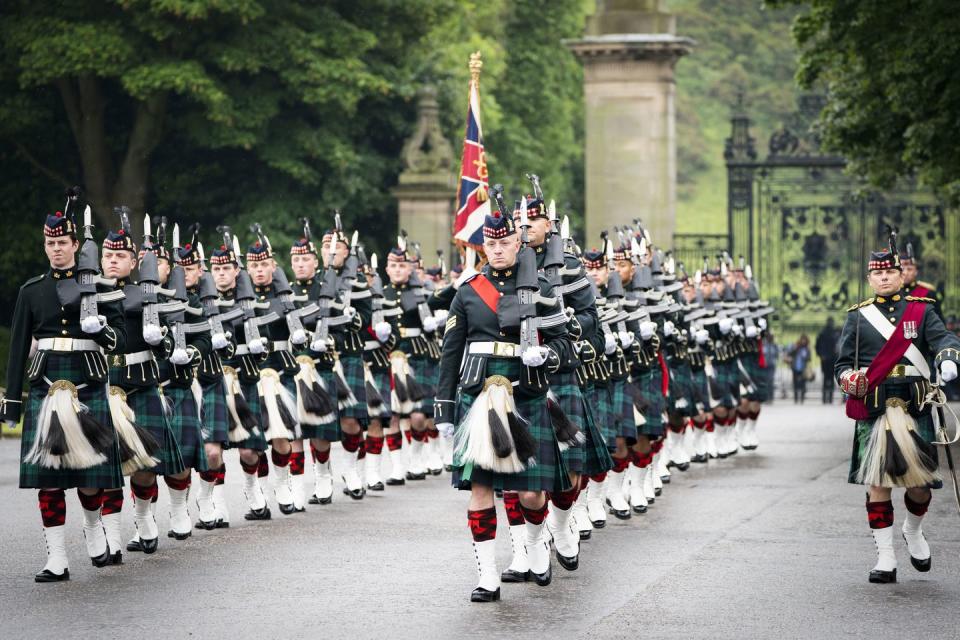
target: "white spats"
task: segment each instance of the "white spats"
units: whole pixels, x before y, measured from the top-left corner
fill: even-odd
[[[85,540],[88,556],[92,558],[99,558],[105,554],[107,550],[107,542],[101,518],[101,511],[99,508],[95,510],[82,509],[83,515],[83,535]]]
[[[473,542],[474,551],[477,564],[478,578],[478,582],[477,587],[489,591],[495,591],[500,588],[500,576],[497,569],[495,547],[496,539],[479,542]]]
[[[877,562],[873,569],[875,571],[883,571],[887,572],[894,571],[897,567],[897,563],[893,545],[893,527],[888,527],[881,529],[872,529],[872,532],[878,556]]]
[[[225,492],[225,485],[221,484],[216,484],[213,488],[213,493],[212,497],[214,506],[215,521],[221,526],[229,524],[230,519]]]
[[[331,499],[333,491],[333,479],[329,459],[324,462],[314,462],[314,496],[320,500],[325,501]]]
[[[153,540],[158,538],[159,533],[154,514],[154,510],[153,503],[148,499],[142,499],[135,496],[134,501],[135,512],[134,519],[137,534],[134,540]]]
[[[389,478],[392,484],[402,484],[405,480],[405,472],[404,455],[402,447],[392,450],[388,449],[388,455],[391,467]]]
[[[375,454],[368,451],[364,460],[364,473],[368,489],[379,485],[382,489],[383,482],[380,469],[381,463],[381,454]]]
[[[579,534],[573,530],[571,519],[572,509],[564,510],[558,508],[555,504],[551,504],[546,520],[546,526],[553,539],[557,553],[568,558],[575,558],[579,553]]]
[[[352,493],[362,491],[363,484],[359,474],[358,465],[358,455],[356,451],[352,452],[344,451],[344,466],[341,475],[348,491]]]
[[[423,449],[425,460],[425,467],[432,475],[439,475],[442,471],[444,465],[440,447],[441,438],[428,436]]]
[[[588,485],[587,490],[587,510],[589,519],[594,527],[601,527],[605,524],[607,517],[604,505],[605,483],[599,483],[591,480]]]
[[[410,457],[408,470],[410,475],[415,476],[424,476],[427,472],[427,468],[424,459],[425,448],[424,441],[414,438],[410,444]]]
[[[216,513],[213,498],[214,486],[214,482],[209,482],[201,478],[197,482],[196,502],[198,510],[198,517],[203,523],[211,525],[215,523],[216,519]]]
[[[526,524],[509,525],[509,533],[511,542],[512,554],[512,559],[510,564],[508,570],[520,573],[526,573],[530,568],[526,547]]]
[[[739,433],[739,443],[742,448],[749,450],[755,449],[759,446],[759,441],[756,430],[757,422],[755,418],[748,417],[741,425]]]
[[[61,526],[51,527],[44,527],[43,532],[45,543],[47,556],[47,560],[42,571],[48,571],[56,576],[61,576],[68,568],[68,561],[65,546],[65,526]]]
[[[931,556],[931,551],[923,533],[921,524],[924,516],[918,516],[913,514],[908,511],[902,529],[902,533],[905,540],[911,557],[917,560],[928,560]]]
[[[624,472],[617,472],[610,470],[607,474],[604,484],[606,502],[613,511],[622,512],[629,511],[630,507],[627,503],[623,495],[622,486],[624,478]]]
[[[654,484],[654,469],[652,465],[648,465],[644,470],[643,479],[643,493],[648,503],[652,503],[655,501],[656,495]]]
[[[579,494],[575,503],[572,509],[573,513],[572,516],[575,527],[581,536],[587,535],[594,530],[588,513],[587,502],[587,490],[583,490]]]
[[[100,515],[104,530],[109,552],[112,554],[122,551],[123,544],[122,539],[122,521],[121,514],[119,511],[114,513]]]
[[[266,500],[260,483],[256,473],[251,474],[243,473],[243,490],[247,503],[251,510],[256,511],[263,509],[266,505]]]
[[[294,509],[299,512],[305,511],[306,506],[306,492],[303,484],[304,478],[302,474],[298,475],[290,474],[290,485]]]
[[[550,568],[550,564],[549,543],[544,535],[544,523],[538,525],[528,522],[524,525],[526,534],[525,539],[525,544],[530,570],[536,574],[544,574],[548,572]]]
[[[293,504],[293,493],[289,466],[278,466],[274,465],[274,494],[279,505],[286,506]]]
[[[188,502],[189,488],[181,490],[168,487],[170,502],[170,526],[173,537],[181,538],[189,536],[192,531],[192,527],[188,507]]]
[[[630,507],[639,512],[645,511],[648,505],[648,502],[644,492],[644,479],[647,468],[642,468],[632,464],[628,467],[629,483],[629,492],[628,499]]]

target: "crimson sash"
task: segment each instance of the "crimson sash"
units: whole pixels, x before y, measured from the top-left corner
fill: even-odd
[[[898,363],[911,345],[912,341],[904,336],[903,326],[905,322],[910,321],[915,322],[917,327],[921,324],[926,303],[916,302],[910,302],[893,333],[867,368],[866,375],[868,381],[867,392],[873,391],[887,376]],[[846,408],[846,416],[856,420],[866,420],[869,416],[864,400],[851,395],[847,397]]]
[[[662,351],[657,351],[658,358],[661,369],[661,384],[663,396],[667,398],[669,390],[669,370],[665,361]]]
[[[931,291],[923,286],[918,285],[911,291],[909,295],[917,297],[927,297]]]
[[[497,307],[500,293],[492,283],[481,274],[472,279],[468,283],[490,310],[495,314],[497,313]]]
[[[758,355],[759,353],[758,363],[760,368],[765,369],[766,367],[766,361],[764,352],[763,345],[762,337],[758,337]]]

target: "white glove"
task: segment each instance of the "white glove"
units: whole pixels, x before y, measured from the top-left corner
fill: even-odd
[[[326,352],[328,349],[328,345],[326,340],[322,339],[314,339],[310,345],[310,349],[315,352],[322,353]]]
[[[102,314],[95,317],[91,316],[84,318],[81,322],[81,328],[84,333],[93,334],[100,333],[106,325],[106,318]]]
[[[162,342],[164,335],[163,329],[157,325],[149,324],[143,327],[143,335],[144,341],[153,346],[160,344]]]
[[[733,333],[737,336],[742,336],[743,334],[743,327],[740,323],[735,323],[732,328]]]
[[[675,326],[673,322],[668,320],[664,322],[663,333],[665,336],[669,336],[673,334],[675,330]]]
[[[759,332],[756,326],[751,325],[746,328],[745,334],[747,338],[756,338]]]
[[[257,340],[246,343],[249,349],[251,354],[257,355],[262,354],[266,352],[266,347],[267,339],[262,337]]]
[[[537,367],[541,366],[546,362],[549,352],[548,348],[541,346],[530,347],[521,354],[521,359],[524,365],[531,367]]]
[[[608,333],[604,335],[605,340],[605,344],[604,349],[605,354],[610,355],[615,352],[617,347],[616,338],[613,333]]]
[[[382,343],[388,340],[392,332],[392,327],[387,321],[381,321],[374,326],[374,331],[378,340]]]
[[[186,349],[178,348],[173,351],[169,358],[171,363],[180,366],[189,364],[192,358]]]
[[[721,318],[718,323],[718,327],[721,333],[725,335],[730,333],[734,323],[732,319],[728,318]]]
[[[950,382],[954,380],[958,377],[958,369],[955,362],[947,360],[941,363],[940,368],[941,378],[943,382]]]
[[[453,437],[455,428],[453,423],[443,422],[435,425],[435,426],[439,432],[441,437],[445,438],[449,438]]]
[[[436,330],[438,323],[436,318],[432,316],[429,316],[423,320],[423,327],[424,331],[428,332],[432,332]]]
[[[644,321],[639,325],[640,332],[640,336],[642,340],[647,341],[655,335],[657,327],[656,323],[652,321]]]
[[[291,343],[295,345],[304,345],[307,341],[307,337],[306,332],[302,329],[298,329],[293,332],[290,337]]]
[[[228,346],[229,342],[226,333],[216,333],[211,335],[211,339],[212,345],[214,349],[222,349]]]
[[[695,332],[695,339],[698,344],[702,345],[708,342],[709,338],[709,332],[705,329],[701,329]]]
[[[758,326],[761,331],[767,329],[767,322],[765,318],[760,318],[756,321]]]
[[[629,348],[634,342],[634,337],[632,333],[627,331],[620,331],[617,333],[620,343],[621,347],[625,349]]]
[[[449,315],[448,311],[444,309],[440,309],[436,311],[435,310],[434,314],[439,326],[445,323]]]

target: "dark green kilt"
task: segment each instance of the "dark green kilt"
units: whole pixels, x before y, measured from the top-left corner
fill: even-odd
[[[708,382],[705,369],[695,369],[691,368],[692,378],[692,394],[698,408],[704,411],[710,411],[711,405]]]
[[[736,407],[739,401],[739,372],[737,366],[737,361],[734,357],[726,361],[713,363],[715,377],[713,384],[715,389],[713,396],[715,402],[714,407],[721,407],[732,408]]]
[[[187,387],[177,387],[170,384],[161,389],[171,411],[169,418],[170,426],[179,446],[184,465],[199,472],[208,470],[207,458],[204,447],[203,428],[198,413],[198,408],[191,389]]]
[[[669,388],[670,394],[667,400],[667,411],[671,414],[677,414],[684,417],[691,417],[697,414],[693,389],[693,381],[690,367],[685,361],[675,360],[668,363],[671,375],[671,379]]]
[[[262,427],[258,425],[247,439],[237,442],[230,442],[226,445],[228,448],[245,449],[249,449],[257,451],[267,451],[267,442],[263,435]],[[257,389],[257,382],[246,383],[240,380],[239,382],[244,398],[252,413],[259,420],[261,405],[261,401]]]
[[[408,360],[411,371],[418,383],[424,388],[425,396],[418,404],[414,411],[419,411],[424,413],[428,418],[432,418],[433,414],[434,398],[438,381],[439,371],[438,363],[427,357],[414,357],[410,356]]]
[[[856,420],[852,448],[851,461],[848,473],[848,483],[855,484],[862,484],[857,481],[856,476],[861,464],[862,457],[869,441],[870,436],[876,419]],[[929,410],[915,418],[917,426],[916,431],[926,442],[934,442],[936,438],[935,430],[931,412]],[[929,487],[938,490],[943,487],[942,481],[938,481]]]
[[[662,392],[662,373],[658,367],[643,370],[633,376],[633,382],[639,390],[646,406],[643,412],[645,423],[637,428],[638,436],[646,436],[652,438],[662,436],[665,430],[664,415],[666,408],[666,401]]]
[[[600,429],[593,410],[585,397],[584,398],[586,433],[586,441],[583,446],[584,458],[582,473],[590,476],[605,472],[613,467],[613,461],[603,434]]]
[[[763,401],[768,397],[770,380],[766,368],[760,368],[759,352],[746,352],[740,359],[753,383],[754,387],[753,391],[746,394],[746,399],[752,401]]]
[[[339,359],[343,371],[344,379],[357,401],[355,405],[339,411],[339,418],[353,418],[365,424],[367,417],[366,397],[363,372],[363,361],[360,353],[343,355]]]
[[[586,437],[588,433],[585,418],[585,405],[577,381],[575,372],[569,373],[557,373],[549,376],[550,391],[552,391],[565,415]],[[582,473],[585,457],[585,445],[580,447],[568,447],[561,452],[564,463],[569,471],[575,473]]]
[[[29,464],[22,461],[31,448],[37,435],[37,421],[41,406],[50,387],[42,378],[37,383],[31,383],[25,409],[21,442],[20,488],[123,488],[123,479],[119,458],[119,445],[115,443],[106,463],[82,470],[44,468],[34,464]],[[85,381],[82,357],[78,354],[67,355],[50,353],[47,358],[44,376],[51,381],[66,380],[81,384]],[[112,425],[108,402],[106,383],[88,383],[85,387],[78,389],[78,400],[89,408],[92,417],[102,424]]]
[[[203,404],[202,413],[204,430],[203,428],[204,443],[223,443],[229,440],[228,432],[229,424],[229,412],[226,401],[225,388],[222,378],[203,387]]]
[[[628,380],[610,380],[610,407],[611,413],[609,417],[611,428],[607,443],[609,447],[616,447],[616,437],[625,438],[629,446],[636,444],[638,432],[634,417],[633,399],[627,391]]]
[[[608,447],[615,441],[616,434],[611,402],[612,392],[607,381],[589,383],[584,391],[585,400],[588,405],[592,407],[596,422]]]
[[[381,369],[383,370],[372,369],[371,374],[381,399],[381,405],[379,408],[379,414],[368,418],[379,419],[385,427],[392,417],[391,404],[391,374],[389,369]]]
[[[339,421],[337,416],[339,411],[335,409],[334,416],[334,420],[329,423],[324,423],[319,425],[305,424],[301,423],[301,431],[303,439],[314,438],[332,442],[340,441],[340,434]],[[318,364],[315,371],[321,380],[324,388],[335,402],[336,396],[336,389],[335,376],[332,369],[328,368],[322,368]]]
[[[452,481],[453,486],[463,490],[469,490],[472,482],[502,490],[525,491],[542,491],[559,492],[570,488],[568,472],[560,455],[559,448],[547,410],[545,398],[541,396],[531,397],[515,394],[514,397],[518,413],[527,420],[530,433],[538,447],[535,464],[517,474],[501,474],[470,466],[464,466],[454,454]],[[486,376],[503,375],[512,380],[519,380],[522,365],[519,359],[489,358],[487,362]],[[457,427],[466,416],[477,396],[460,392],[457,405]]]
[[[147,470],[161,475],[174,475],[183,472],[185,468],[177,441],[171,429],[167,418],[164,413],[162,399],[156,387],[126,389],[128,404],[135,414],[135,423],[151,434],[160,445],[160,449],[153,455],[161,461],[157,466]]]

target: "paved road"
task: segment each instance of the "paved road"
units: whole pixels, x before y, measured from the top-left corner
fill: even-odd
[[[781,405],[763,410],[760,449],[678,474],[646,515],[610,524],[583,547],[579,571],[568,574],[556,565],[552,586],[505,585],[501,604],[473,606],[466,600],[476,580],[465,517],[466,498],[447,487],[447,476],[354,502],[345,497],[302,514],[254,524],[243,522],[239,464],[233,454],[227,457],[233,528],[218,532],[199,532],[183,543],[162,538],[160,552],[150,558],[128,553],[124,567],[96,570],[85,560],[77,499],[68,498],[68,535],[72,580],[62,585],[35,585],[31,575],[44,564],[34,492],[16,490],[18,442],[0,441],[0,552],[0,635],[12,638],[90,637],[115,638],[419,638],[526,637],[759,638],[862,637],[867,639],[960,636],[960,533],[949,491],[938,492],[925,526],[934,549],[934,569],[926,575],[913,572],[902,544],[898,546],[902,582],[884,587],[866,583],[874,552],[866,522],[861,489],[845,484],[851,428],[838,407]],[[506,565],[510,547],[501,510],[499,561]],[[125,527],[133,530],[129,505],[125,511]],[[160,515],[166,512],[166,493],[161,490]],[[902,518],[902,498],[896,497],[897,518]]]

